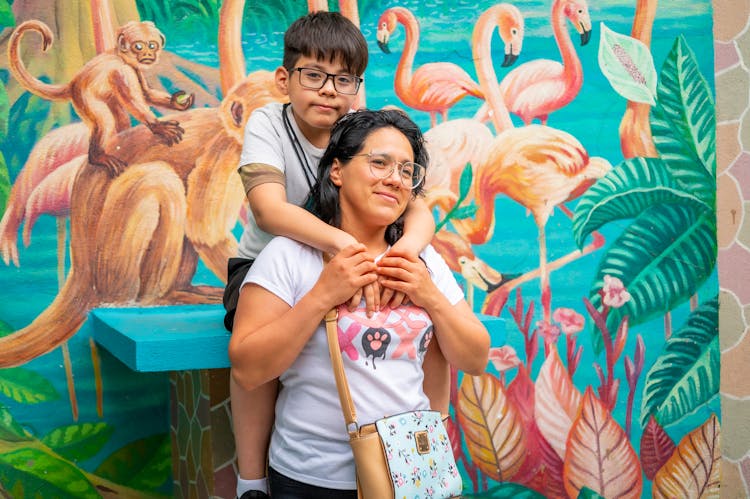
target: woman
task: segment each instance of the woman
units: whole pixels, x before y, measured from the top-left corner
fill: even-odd
[[[481,374],[486,366],[490,336],[470,309],[445,262],[430,246],[417,258],[396,254],[375,261],[400,237],[401,222],[408,199],[421,193],[427,160],[421,133],[416,125],[400,111],[361,111],[343,116],[333,128],[330,143],[319,164],[318,181],[311,194],[310,207],[317,216],[354,236],[360,243],[346,248],[325,263],[320,251],[283,237],[275,238],[259,256],[243,284],[229,350],[233,376],[247,390],[279,376],[281,383],[269,453],[269,478],[273,498],[356,498],[355,469],[330,362],[323,318],[330,309],[345,302],[364,286],[377,281],[380,286],[404,292],[411,305],[382,310],[368,318],[363,306],[352,312],[341,306],[339,310],[339,342],[352,395],[361,424],[404,411],[430,408],[423,367],[436,370],[435,378],[444,381],[445,361],[470,374]]]

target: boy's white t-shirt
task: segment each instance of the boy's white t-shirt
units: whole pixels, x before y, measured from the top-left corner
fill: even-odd
[[[312,173],[307,179],[305,175],[305,166],[301,164],[294,147],[285,128],[283,117],[283,103],[270,103],[252,112],[244,129],[243,145],[239,165],[264,164],[278,169],[285,177],[286,196],[289,203],[301,206],[310,192],[310,185],[315,183],[318,164],[325,150],[314,146],[305,137],[297,125],[290,106],[286,110],[290,125],[300,144]],[[238,256],[246,258],[255,258],[274,236],[263,231],[258,227],[251,211],[248,209],[248,221],[240,238]]]
[[[279,378],[282,388],[277,399],[275,421],[269,452],[269,465],[281,474],[304,483],[334,489],[356,489],[353,459],[329,356],[325,325],[321,323],[296,360]],[[352,314],[344,307],[339,308],[338,335],[345,370],[360,425],[370,423],[382,417],[408,411],[429,408],[429,402],[423,391],[422,361],[432,335],[432,323],[429,316],[423,309],[411,305],[392,310],[386,309],[369,319],[365,316],[364,301]],[[284,237],[275,237],[262,252],[248,273],[243,284],[252,282],[259,285],[293,306],[314,286],[323,268],[322,256],[318,250]],[[454,304],[463,298],[463,294],[447,264],[429,245],[421,255],[438,289]]]

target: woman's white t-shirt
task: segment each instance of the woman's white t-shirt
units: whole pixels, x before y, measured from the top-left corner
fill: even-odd
[[[325,327],[322,321],[296,360],[279,378],[282,387],[277,398],[275,423],[270,443],[269,464],[279,473],[304,483],[334,489],[356,489],[353,459],[329,356]],[[360,308],[351,313],[342,306],[339,311],[338,334],[345,370],[360,424],[367,424],[385,416],[412,410],[429,408],[429,402],[423,391],[422,361],[433,331],[429,315],[422,309],[411,305],[392,310],[387,308],[369,319],[364,314],[364,300]],[[251,282],[259,285],[293,306],[314,286],[324,265],[320,251],[284,237],[276,237],[262,251],[248,273],[243,284]],[[421,255],[438,289],[454,304],[463,298],[463,293],[443,259],[429,246]]]

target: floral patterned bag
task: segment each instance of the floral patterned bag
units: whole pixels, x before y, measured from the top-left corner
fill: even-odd
[[[331,360],[344,416],[355,461],[359,497],[363,499],[410,498],[430,498],[441,499],[461,496],[462,481],[457,469],[450,442],[440,413],[436,411],[413,411],[387,417],[360,427],[357,423],[355,410],[344,371],[336,330],[337,309],[333,309],[326,316],[326,327]]]

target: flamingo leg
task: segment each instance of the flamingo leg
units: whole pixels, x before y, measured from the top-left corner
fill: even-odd
[[[508,281],[488,295],[482,308],[482,313],[490,315],[499,316],[501,310],[504,306],[511,291],[518,286],[541,276],[541,269],[539,268],[525,273],[515,279]],[[575,250],[548,263],[547,268],[548,273],[559,269],[570,263],[603,247],[605,239],[598,231],[592,231],[593,241],[580,250]]]
[[[539,263],[540,278],[541,300],[543,311],[543,319],[544,323],[549,324],[551,321],[551,292],[549,284],[549,271],[547,267],[547,253],[545,227],[540,224],[539,227]]]
[[[66,238],[66,217],[56,217],[57,241],[57,267],[58,289],[61,289],[65,281]],[[77,422],[79,413],[71,359],[67,340],[61,346],[67,386],[73,420]]]

